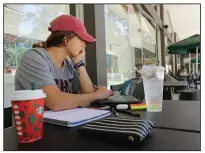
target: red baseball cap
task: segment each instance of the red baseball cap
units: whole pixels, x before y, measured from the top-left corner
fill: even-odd
[[[84,25],[80,20],[80,19],[77,18],[71,15],[62,15],[60,16],[59,16],[53,20],[51,21],[50,26],[48,29],[50,32],[61,31],[71,31],[73,32],[79,37],[85,41],[89,43],[92,43],[96,41],[96,39],[87,33],[86,29]]]

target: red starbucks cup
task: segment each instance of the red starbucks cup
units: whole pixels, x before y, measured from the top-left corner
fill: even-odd
[[[19,91],[14,91],[13,95],[11,96],[12,108],[14,119],[17,134],[19,143],[28,143],[33,142],[42,138],[43,134],[43,122],[44,104],[44,100],[46,96],[43,92],[43,90],[23,90]]]

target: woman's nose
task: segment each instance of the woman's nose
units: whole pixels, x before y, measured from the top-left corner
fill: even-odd
[[[86,43],[83,39],[82,41],[82,46],[85,47],[86,47]]]

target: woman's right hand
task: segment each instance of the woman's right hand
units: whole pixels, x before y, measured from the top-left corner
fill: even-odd
[[[113,95],[114,94],[112,90],[109,90],[105,87],[100,86],[97,90],[96,88],[95,94],[96,93],[99,100],[102,100],[107,98]]]

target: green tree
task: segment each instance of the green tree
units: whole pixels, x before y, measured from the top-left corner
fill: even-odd
[[[33,5],[33,7],[36,7],[37,12],[27,12],[24,17],[23,20],[24,21],[30,21],[34,27],[32,32],[33,33],[28,35],[30,35],[38,37],[37,35],[41,32],[42,33],[48,33],[48,28],[51,21],[55,18],[61,14],[66,14],[66,7],[70,7],[67,5],[52,5],[48,4],[50,5]]]
[[[15,57],[14,53],[9,51],[5,51],[4,54],[4,68],[8,67],[9,66],[15,66]]]
[[[18,48],[16,54],[17,61],[19,62],[25,50],[24,48]]]
[[[33,5],[31,6],[35,9],[29,10],[25,8],[32,5],[28,4],[30,5],[17,5],[19,4],[12,5],[8,4],[7,7],[20,11],[24,10],[24,14],[21,19],[16,26],[18,26],[23,22],[28,22],[28,21],[34,25],[34,29],[33,29],[32,33],[31,33],[24,37],[18,37],[20,36],[4,33],[4,65],[5,67],[12,66],[16,66],[18,62],[19,62],[22,55],[27,49],[31,48],[34,43],[35,43],[42,39],[39,37],[39,33],[48,33],[48,28],[50,21],[61,14],[62,12],[64,15],[67,5]],[[33,39],[29,38],[32,36],[34,38],[39,38],[38,40]]]
[[[14,66],[15,64],[15,55],[13,51],[14,45],[14,37],[12,35],[8,35],[4,34],[4,68],[11,66]]]

